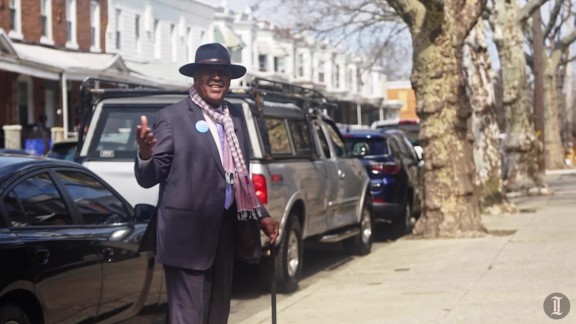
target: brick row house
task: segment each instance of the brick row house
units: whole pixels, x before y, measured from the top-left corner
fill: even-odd
[[[52,127],[72,124],[79,118],[77,109],[69,107],[79,107],[79,98],[77,89],[85,73],[76,73],[68,79],[66,74],[73,59],[68,55],[76,53],[105,53],[104,32],[107,22],[107,0],[0,0],[0,125],[22,125],[22,141],[28,136],[29,125],[35,124],[42,115],[46,116],[46,127]]]
[[[216,42],[224,44],[230,52],[233,61],[248,67],[248,73],[243,79],[235,80],[234,86],[244,86],[254,77],[263,77],[298,84],[319,90],[337,103],[339,109],[328,112],[337,122],[369,126],[372,121],[385,118],[388,110],[385,87],[386,77],[379,67],[369,65],[368,60],[348,50],[324,41],[317,41],[312,35],[294,34],[291,30],[278,28],[269,22],[256,20],[250,7],[239,14],[224,6],[216,6],[204,0],[0,0],[0,126],[22,125],[20,143],[22,147],[30,135],[30,127],[43,115],[47,116],[46,126],[62,130],[64,137],[74,135],[80,116],[79,84],[87,77],[95,77],[155,85],[185,88],[191,85],[191,80],[178,74],[178,67],[193,60],[195,50],[201,43]]]

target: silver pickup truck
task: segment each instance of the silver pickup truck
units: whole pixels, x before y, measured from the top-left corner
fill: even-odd
[[[370,200],[369,179],[364,168],[359,160],[349,157],[345,144],[335,123],[321,112],[329,103],[316,91],[298,86],[256,78],[248,88],[231,90],[226,100],[242,108],[246,118],[252,146],[250,169],[257,195],[272,216],[282,223],[276,259],[276,275],[279,292],[296,291],[302,267],[303,248],[305,241],[342,242],[344,247],[355,255],[367,254],[371,251],[373,222]],[[158,188],[143,189],[136,183],[133,173],[133,165],[136,152],[135,131],[141,115],[146,115],[152,124],[158,110],[182,99],[188,92],[153,89],[131,88],[95,89],[93,80],[88,80],[83,83],[82,92],[90,114],[84,127],[86,136],[80,136],[76,159],[108,182],[132,204],[144,203],[156,205]],[[270,262],[270,258],[265,258],[265,263]]]

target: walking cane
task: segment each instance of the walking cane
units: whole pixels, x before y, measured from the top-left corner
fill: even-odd
[[[271,273],[272,271],[271,278],[271,302],[272,320],[272,324],[277,324],[276,313],[277,315],[276,306],[276,263],[277,247],[273,244],[272,244],[270,252],[271,260]]]

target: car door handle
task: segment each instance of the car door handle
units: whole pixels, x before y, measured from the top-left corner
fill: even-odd
[[[105,260],[108,262],[112,262],[114,255],[114,250],[111,248],[104,248],[102,252]]]
[[[40,248],[35,248],[34,250],[34,254],[38,263],[43,264],[47,264],[49,260],[50,255],[50,251],[48,249]]]
[[[345,172],[341,171],[343,170],[338,170],[338,175],[340,179],[344,179],[345,177]]]

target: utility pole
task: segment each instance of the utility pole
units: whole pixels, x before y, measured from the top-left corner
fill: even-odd
[[[545,171],[545,139],[544,134],[545,130],[544,123],[544,91],[543,76],[544,68],[543,64],[544,46],[544,41],[542,27],[541,11],[538,8],[532,15],[532,33],[533,51],[534,49],[533,58],[534,86],[534,93],[533,97],[534,107],[534,126],[537,137],[542,146],[542,150],[539,151],[538,160],[538,165],[541,173]]]

